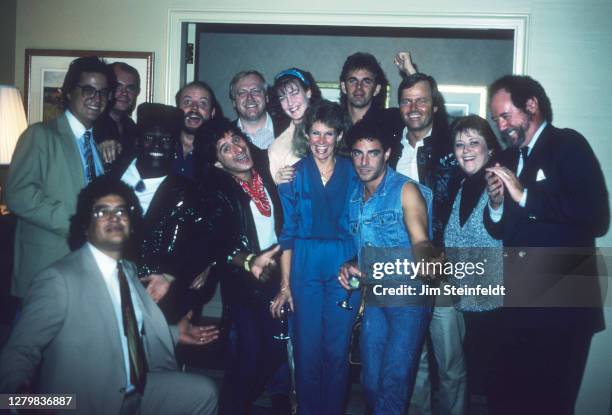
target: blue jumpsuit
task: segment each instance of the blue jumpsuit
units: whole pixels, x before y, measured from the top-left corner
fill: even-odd
[[[349,369],[348,350],[352,325],[358,308],[359,296],[354,294],[351,299],[353,310],[349,311],[339,307],[336,303],[346,297],[346,292],[340,285],[337,279],[339,267],[357,254],[348,229],[348,198],[359,182],[349,159],[337,157],[334,172],[327,185],[323,186],[314,158],[310,155],[295,164],[296,174],[294,181],[279,185],[279,193],[283,208],[285,221],[279,241],[283,249],[292,249],[290,283],[295,311],[292,317],[291,335],[294,347],[295,373],[299,414],[338,415],[343,413],[346,396]]]

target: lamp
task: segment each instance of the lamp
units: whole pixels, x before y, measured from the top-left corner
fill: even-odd
[[[22,132],[26,129],[27,123],[24,109],[19,90],[16,87],[7,85],[0,85],[0,165],[9,165],[17,141]]]

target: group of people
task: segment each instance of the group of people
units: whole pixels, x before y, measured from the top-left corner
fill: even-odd
[[[503,151],[488,121],[473,114],[450,121],[434,77],[417,71],[407,52],[394,57],[402,79],[397,89],[398,107],[384,108],[388,81],[374,55],[359,52],[347,57],[340,75],[340,104],[324,100],[311,73],[296,67],[280,71],[270,86],[256,69],[239,72],[229,81],[229,94],[238,119],[225,119],[210,86],[201,80],[188,83],[176,93],[176,106],[145,103],[138,107],[136,124],[130,117],[141,87],[137,70],[124,63],[106,64],[97,57],[82,57],[71,63],[62,88],[65,112],[56,119],[30,126],[20,139],[11,164],[6,190],[7,207],[17,216],[12,294],[24,300],[9,340],[0,357],[0,392],[76,393],[80,413],[216,413],[247,414],[265,389],[276,413],[323,414],[344,414],[349,382],[349,350],[356,318],[362,319],[359,340],[362,385],[369,410],[375,414],[403,414],[409,405],[418,413],[432,413],[431,353],[437,366],[439,413],[466,414],[469,406],[467,376],[478,367],[490,414],[572,414],[593,333],[603,329],[603,313],[594,296],[579,304],[542,305],[538,300],[568,274],[581,274],[581,285],[592,285],[596,271],[592,258],[596,237],[607,233],[609,221],[608,195],[599,162],[584,137],[575,131],[553,127],[551,104],[541,84],[527,76],[504,75],[489,87],[490,114],[508,148]],[[381,252],[376,261],[392,261],[395,251],[414,263],[470,262],[483,255],[487,270],[479,280],[427,275],[385,274],[385,288],[400,289],[408,279],[412,288],[505,284],[514,303],[495,295],[422,295],[409,299],[375,294],[369,269],[372,252]],[[225,338],[227,359],[220,394],[206,377],[178,371],[174,349],[176,342],[201,346]],[[197,325],[201,310],[218,282],[224,307],[221,327]],[[573,248],[570,254],[536,255],[530,248]],[[347,296],[352,276],[363,281],[362,293]],[[287,317],[290,347],[276,335]]]

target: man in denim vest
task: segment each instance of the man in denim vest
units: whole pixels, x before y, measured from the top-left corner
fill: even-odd
[[[431,256],[432,246],[430,239],[430,219],[432,194],[430,190],[411,179],[396,172],[389,167],[390,145],[378,124],[360,120],[348,133],[347,141],[354,167],[363,185],[356,188],[349,201],[349,219],[350,229],[359,250],[359,268],[356,263],[347,263],[340,269],[339,281],[348,290],[348,276],[353,274],[369,276],[367,258],[374,249],[379,253],[375,260],[394,263],[393,254],[399,251],[406,260],[416,263]],[[415,274],[409,275],[393,272],[366,289],[366,303],[361,332],[360,345],[363,367],[362,378],[368,404],[375,414],[402,414],[410,396],[423,340],[431,315],[431,296],[419,295],[421,283]],[[417,295],[393,295],[389,291],[409,286]],[[380,295],[384,288],[389,289],[388,294]]]

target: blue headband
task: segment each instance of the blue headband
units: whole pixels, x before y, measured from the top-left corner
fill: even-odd
[[[275,81],[276,81],[282,77],[287,76],[291,76],[297,78],[303,82],[305,86],[309,86],[310,84],[305,78],[303,74],[298,70],[294,69],[288,69],[283,71],[282,71],[275,75]]]

